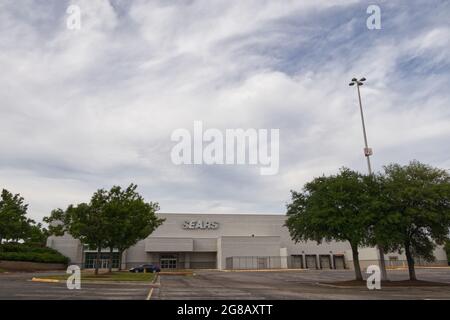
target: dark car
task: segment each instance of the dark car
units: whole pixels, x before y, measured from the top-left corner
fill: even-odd
[[[149,272],[153,273],[156,272],[160,272],[160,267],[156,265],[150,264],[144,264],[142,265],[136,266],[130,269],[129,268],[129,272],[135,272],[133,273],[144,272]]]

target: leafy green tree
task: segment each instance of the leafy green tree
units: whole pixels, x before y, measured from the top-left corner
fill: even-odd
[[[7,241],[11,240],[16,242],[25,237],[30,225],[33,221],[27,218],[26,216],[28,205],[24,203],[24,198],[17,194],[14,195],[4,188],[1,193],[0,206],[0,244],[3,240]]]
[[[49,233],[60,236],[67,232],[84,244],[97,249],[97,255],[94,272],[98,275],[99,259],[102,248],[110,248],[110,271],[112,264],[112,255],[114,247],[118,249],[120,260],[124,250],[133,245],[138,241],[147,237],[164,221],[157,217],[155,213],[159,208],[157,203],[148,203],[144,201],[143,197],[136,192],[137,185],[132,184],[124,190],[117,186],[112,187],[109,191],[101,189],[94,193],[89,203],[82,203],[76,206],[70,205],[66,211],[59,209],[53,210],[50,216],[43,220],[49,224]]]
[[[99,266],[99,259],[101,251],[105,244],[105,240],[107,236],[106,231],[106,218],[96,201],[95,193],[89,204],[85,203],[81,203],[75,206],[71,204],[65,211],[59,209],[53,210],[50,216],[44,219],[44,221],[50,224],[49,229],[50,233],[61,237],[66,232],[85,245],[97,249],[97,254],[95,266],[95,274],[98,274]]]
[[[122,255],[125,250],[139,241],[149,236],[156,228],[162,224],[164,220],[157,217],[155,213],[159,210],[159,204],[151,202],[147,203],[140,194],[136,192],[137,186],[132,184],[123,190],[120,186],[113,186],[109,191],[101,190],[97,191],[97,202],[101,204],[102,210],[107,218],[106,232],[107,234],[106,240],[106,245],[110,250],[110,255],[109,270],[111,273],[112,265],[113,248],[117,248],[119,252],[119,271],[121,268]]]
[[[287,219],[286,224],[293,240],[297,242],[311,240],[321,243],[323,241],[349,241],[352,250],[355,275],[357,280],[363,280],[359,260],[358,246],[365,245],[368,240],[368,229],[371,220],[370,205],[371,200],[367,191],[367,184],[365,176],[344,167],[339,174],[327,177],[323,176],[315,179],[305,185],[302,192],[291,191],[293,201],[287,205]]]
[[[47,238],[48,237],[48,233],[47,229],[43,228],[42,224],[40,223],[34,223],[34,222],[29,224],[28,229],[28,230],[24,239],[25,244],[32,245],[32,246],[45,247]]]
[[[411,280],[416,280],[414,257],[420,257],[427,261],[434,261],[433,251],[437,244],[443,244],[448,238],[450,223],[450,177],[447,171],[429,166],[414,160],[407,165],[392,164],[384,167],[384,174],[379,177],[381,189],[378,195],[378,212],[381,212],[374,223],[374,236],[391,250],[404,250],[408,264],[409,276]]]
[[[70,205],[66,211],[69,217],[70,221],[68,232],[75,238],[79,239],[81,242],[89,247],[97,249],[97,253],[95,267],[95,274],[98,274],[101,249],[105,246],[107,234],[106,229],[107,219],[104,213],[95,202],[95,194],[90,204],[82,203],[75,206]]]
[[[43,218],[43,221],[48,224],[48,234],[51,235],[59,236],[63,236],[65,232],[67,232],[70,222],[69,217],[64,210],[63,210],[59,208],[57,209],[52,210],[49,216]]]

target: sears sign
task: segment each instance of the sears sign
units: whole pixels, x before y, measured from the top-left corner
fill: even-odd
[[[185,221],[183,224],[183,229],[193,230],[196,229],[206,230],[208,229],[213,230],[218,229],[219,225],[219,223],[218,222],[214,222],[199,220],[194,220],[192,221]]]

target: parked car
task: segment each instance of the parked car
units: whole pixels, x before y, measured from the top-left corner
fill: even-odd
[[[129,268],[129,272],[135,272],[133,273],[144,272],[149,272],[153,273],[156,272],[160,272],[160,267],[156,265],[150,264],[144,264],[142,265],[136,266],[130,269]]]

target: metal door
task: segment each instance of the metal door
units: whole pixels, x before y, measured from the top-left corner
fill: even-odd
[[[329,255],[320,255],[319,257],[320,261],[320,265],[321,269],[331,269],[331,260]]]
[[[291,268],[296,269],[302,269],[303,267],[303,260],[302,255],[292,255],[291,258]]]
[[[334,263],[335,269],[345,269],[345,265],[344,256],[336,256],[335,254],[334,259]]]
[[[306,268],[311,269],[317,269],[317,264],[316,255],[307,255],[305,256],[306,260]]]

